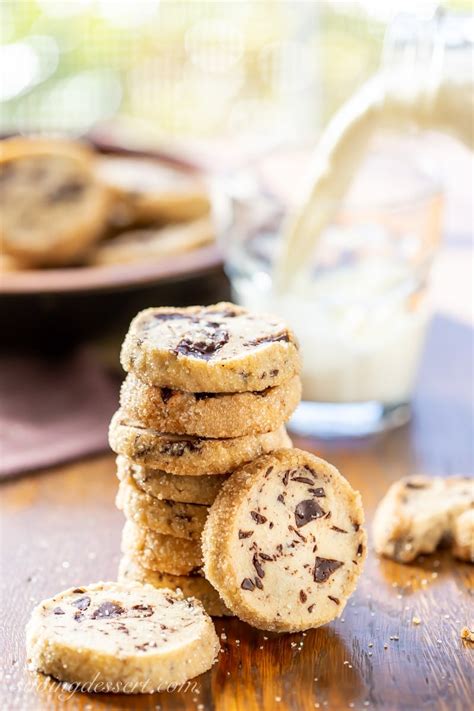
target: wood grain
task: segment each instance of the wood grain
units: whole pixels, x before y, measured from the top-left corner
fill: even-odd
[[[219,662],[211,672],[190,683],[189,688],[171,693],[140,697],[77,694],[71,695],[40,675],[32,675],[24,668],[24,626],[34,604],[66,587],[115,577],[119,554],[119,540],[123,520],[113,503],[117,484],[112,455],[105,455],[13,481],[2,486],[2,658],[4,666],[1,692],[4,709],[63,711],[135,710],[300,711],[323,709],[431,710],[464,711],[472,706],[472,646],[460,639],[460,629],[473,619],[472,595],[474,580],[472,565],[454,563],[446,551],[426,557],[407,567],[375,557],[372,550],[357,590],[340,619],[323,628],[294,635],[263,634],[234,619],[216,622],[219,634],[224,634]],[[376,505],[392,481],[414,471],[435,475],[472,474],[472,448],[469,382],[472,330],[443,318],[434,323],[414,409],[414,419],[409,426],[369,440],[331,444],[310,440],[296,440],[296,445],[312,450],[333,462],[362,494],[369,525]],[[457,361],[446,379],[447,342]],[[422,620],[418,626],[413,623],[414,616]]]

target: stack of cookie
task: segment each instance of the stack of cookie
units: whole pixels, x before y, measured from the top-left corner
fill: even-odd
[[[133,320],[122,349],[122,364],[128,375],[122,386],[120,408],[113,418],[110,429],[110,445],[117,454],[117,473],[120,481],[117,504],[127,518],[122,540],[123,557],[118,578],[150,583],[158,587],[181,588],[185,594],[198,597],[212,616],[229,613],[218,594],[202,574],[201,534],[211,505],[231,472],[243,464],[278,449],[292,447],[283,425],[300,401],[299,355],[293,334],[277,318],[252,314],[232,304],[222,303],[210,307],[156,308],[143,311]]]

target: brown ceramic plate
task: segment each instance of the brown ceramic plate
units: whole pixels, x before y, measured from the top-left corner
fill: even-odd
[[[211,271],[222,264],[222,257],[216,243],[189,251],[163,258],[156,262],[136,263],[127,265],[87,266],[46,269],[24,270],[16,272],[4,272],[0,281],[0,295],[77,293],[120,290],[184,279]],[[90,141],[96,150],[102,153],[150,158],[170,164],[182,171],[196,173],[197,169],[192,164],[163,153],[138,151],[95,139]]]
[[[27,270],[3,273],[0,285],[0,295],[27,294],[53,294],[120,290],[137,286],[142,286],[183,279],[205,273],[219,266],[223,260],[216,245],[212,244],[181,254],[168,257],[154,263],[141,263],[126,265],[100,266],[91,266],[57,269]]]

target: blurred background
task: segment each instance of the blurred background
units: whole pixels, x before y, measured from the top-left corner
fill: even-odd
[[[2,45],[1,64],[4,78],[1,91],[3,132],[35,129],[84,133],[97,124],[116,119],[138,123],[142,137],[148,140],[206,139],[236,135],[291,140],[311,138],[334,111],[377,67],[386,25],[393,13],[389,3],[367,2],[180,2],[101,0],[68,1],[41,0],[30,2],[2,2],[1,7]],[[447,6],[462,6],[468,11],[470,2],[448,2]]]
[[[232,137],[300,142],[314,137],[339,106],[378,68],[385,30],[396,14],[410,12],[428,17],[439,4],[448,11],[470,13],[470,0],[449,0],[443,3],[419,2],[335,1],[301,2],[256,1],[219,2],[140,0],[132,3],[125,0],[35,0],[19,2],[4,0],[0,6],[2,87],[1,132],[34,131],[63,131],[80,135],[105,122],[133,123],[141,141],[165,141],[227,138]]]
[[[0,132],[5,136],[17,133],[87,137],[103,149],[148,151],[202,170],[210,184],[218,185],[237,175],[265,175],[266,185],[291,204],[320,133],[331,117],[380,66],[385,33],[397,15],[404,12],[416,13],[421,20],[431,17],[437,7],[464,20],[473,38],[470,0],[430,3],[362,1],[275,2],[271,0],[228,2],[170,2],[163,0],[35,0],[0,3]],[[25,427],[30,415],[60,363],[65,373],[55,417],[70,397],[69,385],[77,372],[75,397],[84,399],[85,430],[101,432],[80,452],[105,446],[105,423],[117,398],[117,383],[107,375],[118,367],[118,348],[131,317],[144,305],[208,303],[227,297],[246,301],[237,282],[244,256],[229,251],[229,241],[240,238],[220,214],[216,229],[219,246],[179,260],[164,260],[157,272],[130,277],[136,267],[124,267],[116,279],[88,276],[85,281],[74,275],[57,283],[55,270],[46,270],[39,279],[30,271],[2,275],[2,328],[11,335],[5,345],[4,415]],[[377,174],[363,194],[383,203],[386,187],[404,186],[398,197],[407,204],[426,189],[427,202],[403,220],[404,235],[420,234],[440,250],[431,271],[429,297],[432,311],[470,327],[472,320],[472,155],[459,142],[443,134],[412,132],[401,150],[391,137],[389,155],[399,160],[393,171],[385,166],[386,185]],[[90,383],[82,384],[86,369],[103,387],[102,412],[92,423],[88,418]],[[472,336],[464,332],[462,382],[471,377]],[[43,463],[36,458],[15,461],[4,468],[9,473]],[[6,396],[11,382],[25,384],[23,403]],[[19,437],[11,433],[10,452]],[[392,209],[385,204],[382,221]]]

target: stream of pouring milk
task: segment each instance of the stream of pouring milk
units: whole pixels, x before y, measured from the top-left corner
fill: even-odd
[[[453,135],[470,148],[474,149],[474,82],[446,81],[419,89],[420,85],[413,77],[391,76],[381,72],[364,86],[342,109],[328,125],[317,147],[303,193],[303,201],[290,218],[283,236],[281,250],[275,266],[275,278],[276,290],[281,293],[289,289],[304,267],[309,263],[318,239],[338,210],[355,174],[367,152],[369,142],[377,129],[384,128],[400,129],[414,125],[420,128],[436,130]]]
[[[439,72],[427,72],[409,66],[402,72],[380,72],[349,101],[329,124],[317,148],[299,209],[289,218],[270,284],[262,286],[257,278],[233,285],[236,296],[240,302],[251,308],[277,312],[292,325],[300,341],[303,358],[303,399],[336,403],[376,401],[388,405],[409,402],[424,341],[428,313],[423,301],[414,309],[410,304],[410,293],[416,292],[414,267],[407,261],[393,259],[390,253],[370,257],[313,277],[315,246],[338,211],[352,181],[368,150],[370,139],[379,128],[401,129],[414,125],[422,129],[432,129],[454,135],[470,148],[474,147],[474,91],[471,71],[464,82],[462,72],[454,71],[457,80],[440,79]]]

